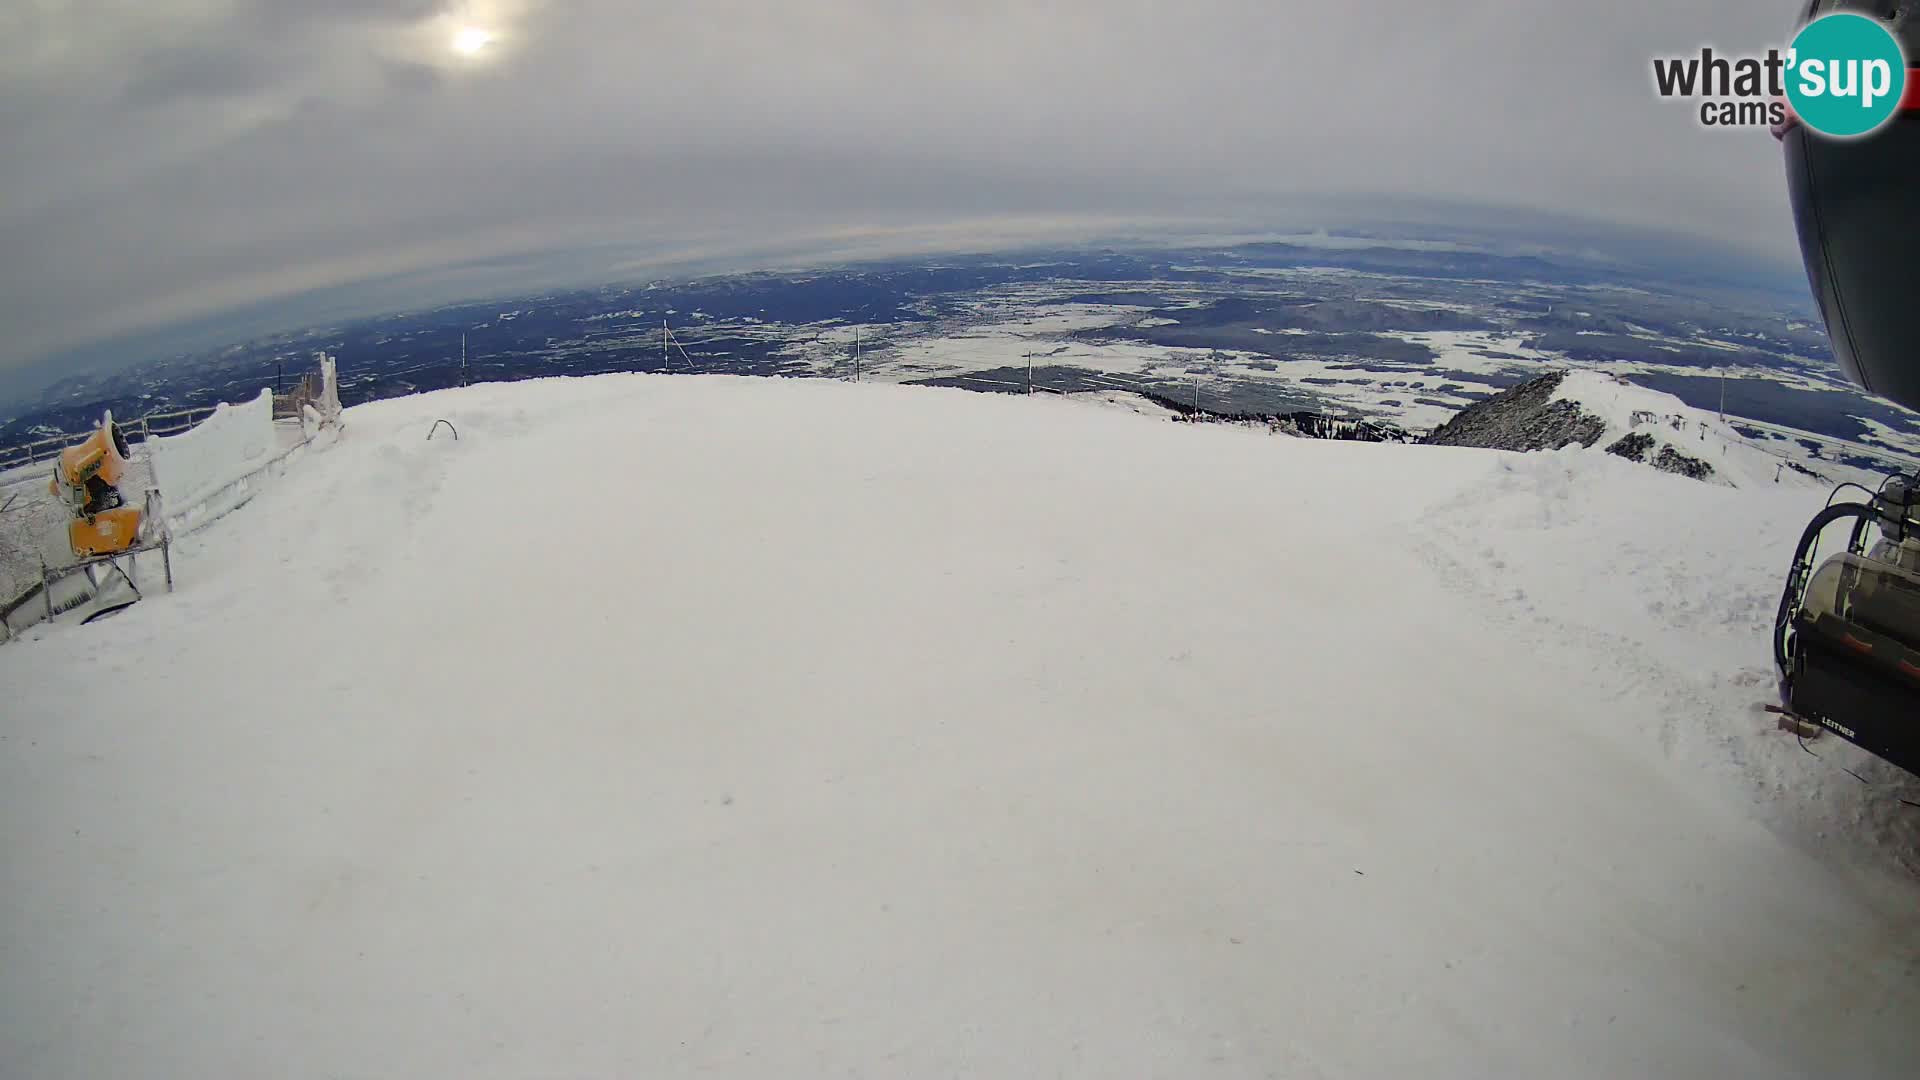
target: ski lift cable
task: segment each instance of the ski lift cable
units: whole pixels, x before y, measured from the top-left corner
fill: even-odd
[[[1920,461],[1896,451],[1872,447],[1864,444],[1784,427],[1744,417],[1737,417],[1729,424],[1738,424],[1797,440],[1803,439],[1842,449],[1853,454],[1886,464],[1897,465],[1897,472],[1920,467]],[[1768,449],[1741,436],[1734,434],[1744,444],[1784,458],[1783,454]]]

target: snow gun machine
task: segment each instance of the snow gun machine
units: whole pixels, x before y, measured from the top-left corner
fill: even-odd
[[[60,453],[49,489],[65,505],[73,517],[68,524],[68,542],[75,556],[83,558],[116,555],[137,545],[142,539],[143,511],[127,506],[119,487],[125,472],[130,451],[122,430],[108,416],[90,437]]]
[[[157,506],[157,492],[149,491],[145,508],[128,507],[120,487],[131,455],[125,435],[109,414],[87,439],[61,451],[49,489],[68,510],[67,540],[76,562],[57,571],[59,581],[84,579],[85,588],[64,587],[65,599],[55,598],[55,578],[42,577],[49,619],[59,612],[81,610],[80,622],[87,623],[119,613],[144,598],[133,573],[138,554],[159,548],[169,591],[172,587],[170,555]]]
[[[1802,735],[1829,730],[1909,772],[1920,774],[1920,474],[1889,476],[1875,492],[1851,483],[1839,486],[1803,535],[1789,572],[1772,644],[1780,676],[1781,712]],[[1803,260],[1835,354],[1846,375],[1867,390],[1909,409],[1920,410],[1920,263],[1913,255],[1920,222],[1920,95],[1911,84],[1901,108],[1883,127],[1864,137],[1834,140],[1792,119],[1779,130]],[[1920,7],[1868,0],[1814,0],[1803,13],[1808,20],[1841,9],[1888,20],[1912,57],[1920,57]],[[1843,522],[1848,524],[1846,548],[1819,562],[1821,536]],[[1909,85],[1920,79],[1920,69],[1908,72]],[[1836,502],[1850,488],[1856,497]]]

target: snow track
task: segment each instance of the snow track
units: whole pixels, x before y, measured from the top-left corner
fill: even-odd
[[[1754,620],[1809,497],[1710,488],[1591,453],[1542,455],[1292,440],[1232,428],[1163,424],[1066,401],[814,381],[612,376],[474,387],[352,409],[346,437],[180,548],[180,591],[89,629],[52,628],[1,652],[0,1071],[12,1075],[1144,1075],[1910,1076],[1920,979],[1908,837],[1735,703],[1767,656]],[[104,667],[142,705],[102,710],[75,693]],[[442,415],[463,438],[424,441]]]
[[[1562,659],[1595,676],[1595,693],[1617,709],[1611,724],[1627,737],[1654,741],[1684,779],[1714,784],[1728,796],[1749,798],[1759,816],[1822,857],[1895,864],[1920,875],[1920,815],[1901,800],[1920,802],[1920,781],[1835,738],[1803,744],[1782,736],[1763,706],[1778,699],[1768,640],[1782,585],[1776,552],[1791,550],[1812,507],[1808,493],[1761,488],[1742,495],[1679,477],[1646,475],[1643,468],[1579,449],[1502,457],[1489,480],[1435,506],[1419,529],[1428,561],[1534,655]]]

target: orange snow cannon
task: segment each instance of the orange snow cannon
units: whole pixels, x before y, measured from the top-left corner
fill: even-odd
[[[61,452],[48,490],[62,499],[74,517],[68,528],[70,547],[76,556],[85,557],[115,554],[137,545],[142,522],[142,511],[127,507],[118,486],[126,470],[129,448],[121,431],[108,415],[100,427],[84,441]]]

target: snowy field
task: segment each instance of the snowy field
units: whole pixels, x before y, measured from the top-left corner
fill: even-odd
[[[95,627],[43,627],[0,651],[0,1075],[30,1077],[693,1075],[1911,1077],[1920,1004],[1920,856],[1919,793],[1847,746],[1820,739],[1811,758],[1756,710],[1772,694],[1765,633],[1793,541],[1821,493],[1703,485],[1592,452],[1537,454],[1297,440],[1058,400],[818,381],[621,375],[471,387],[350,409],[343,438],[177,551],[178,590]],[[439,416],[461,437],[425,439]]]
[[[1829,362],[1790,351],[1758,364],[1749,346],[1789,347],[1760,333],[1744,344],[1707,333],[1664,332],[1580,308],[1581,297],[1603,311],[1632,310],[1621,288],[1459,282],[1440,292],[1457,300],[1433,300],[1434,285],[1391,275],[1319,268],[1234,267],[1231,285],[1159,278],[1115,283],[1116,292],[1090,302],[1087,281],[1061,280],[1010,283],[921,299],[917,318],[904,321],[789,325],[751,320],[752,325],[690,312],[693,363],[724,363],[732,337],[785,340],[777,352],[786,362],[816,374],[849,375],[858,339],[863,378],[883,381],[954,380],[971,389],[1023,390],[1028,357],[1038,366],[1039,385],[1099,386],[1204,392],[1203,404],[1230,412],[1309,410],[1389,422],[1416,431],[1432,430],[1469,405],[1551,367],[1595,370],[1666,388],[1724,378],[1732,386],[1731,415],[1778,419],[1793,414],[1793,404],[1831,410],[1833,393],[1853,394]],[[1476,329],[1377,329],[1361,334],[1420,347],[1422,360],[1328,353],[1324,343],[1289,349],[1287,340],[1344,328],[1338,320],[1316,330],[1284,325],[1244,327],[1264,347],[1248,349],[1243,336],[1219,331],[1211,344],[1204,333],[1185,345],[1156,344],[1143,332],[1194,318],[1196,327],[1210,326],[1208,312],[1220,303],[1253,309],[1227,318],[1285,323],[1287,309],[1307,298],[1415,312],[1450,311],[1487,324]],[[1847,444],[1818,434],[1774,428],[1773,451],[1820,472],[1842,474],[1835,451],[1884,460],[1889,469],[1920,455],[1920,434],[1876,419],[1863,398],[1849,415],[1860,429]],[[1569,307],[1573,318],[1604,328],[1571,331],[1573,339],[1595,341],[1606,359],[1541,347],[1541,327],[1515,314],[1514,303]],[[1838,419],[1807,416],[1803,422],[1831,429]],[[1673,298],[1647,293],[1656,312]]]

